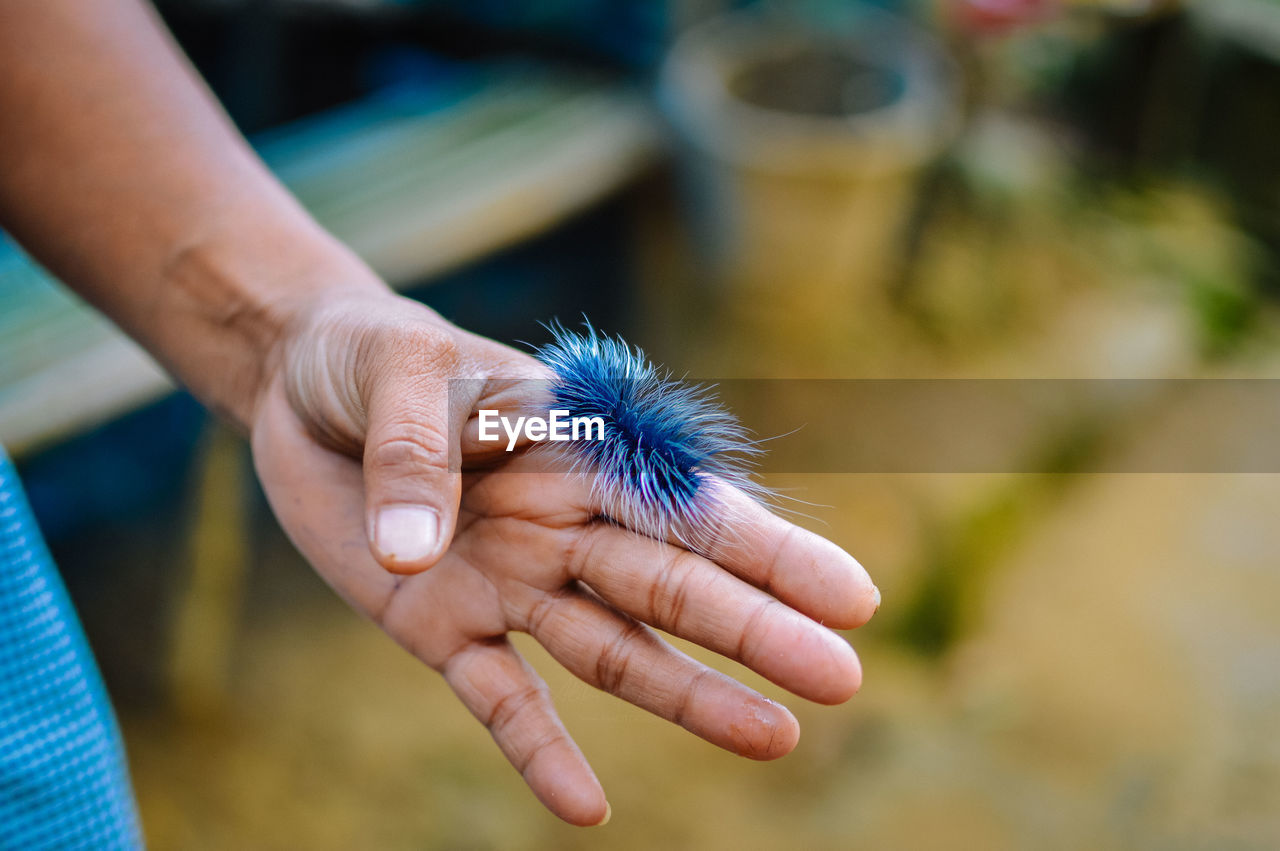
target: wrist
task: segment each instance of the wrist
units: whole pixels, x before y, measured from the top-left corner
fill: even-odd
[[[319,304],[357,294],[391,294],[386,286],[355,254],[308,220],[296,224],[268,225],[259,220],[206,234],[175,249],[165,263],[155,316],[160,333],[151,347],[182,382],[212,410],[247,431],[259,401],[279,363],[283,342]]]

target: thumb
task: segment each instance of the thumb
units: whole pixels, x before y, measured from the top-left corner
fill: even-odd
[[[432,567],[447,549],[456,525],[461,488],[460,464],[450,463],[466,416],[466,404],[450,405],[448,372],[437,358],[428,370],[382,370],[378,380],[365,393],[367,423],[363,461],[367,532],[373,556],[384,568],[395,573],[417,573]],[[462,422],[453,422],[452,410],[461,412]]]

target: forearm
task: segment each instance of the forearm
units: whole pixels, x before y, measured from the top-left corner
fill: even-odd
[[[323,231],[272,177],[228,121],[145,4],[137,0],[0,0],[0,221],[34,256],[142,343],[205,402],[243,424],[249,419],[282,330],[301,304],[330,292],[383,286],[360,261]]]

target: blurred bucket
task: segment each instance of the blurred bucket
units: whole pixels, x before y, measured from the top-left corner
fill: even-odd
[[[664,63],[659,98],[682,143],[682,174],[691,193],[694,229],[710,263],[716,308],[734,337],[750,339],[754,349],[790,355],[793,364],[844,357],[859,341],[871,315],[883,312],[885,281],[918,175],[948,141],[958,123],[953,70],[932,40],[895,15],[854,5],[837,25],[823,27],[812,21],[751,12],[730,13],[692,29],[680,38]]]

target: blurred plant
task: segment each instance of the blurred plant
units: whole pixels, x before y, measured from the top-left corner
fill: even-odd
[[[1030,468],[1041,472],[1013,476],[973,507],[934,526],[917,567],[920,580],[889,630],[891,637],[903,646],[930,658],[943,656],[976,625],[991,577],[999,565],[1037,521],[1059,502],[1077,478],[1074,474],[1086,469],[1105,447],[1108,432],[1102,419],[1082,418],[1053,433]]]
[[[1208,185],[1188,180],[1122,185],[1081,175],[1072,149],[1044,144],[1044,133],[1027,122],[987,119],[977,125],[940,175],[935,207],[900,305],[939,348],[972,357],[981,350],[1019,352],[1085,293],[1090,304],[1137,303],[1147,310],[1181,315],[1186,359],[1178,357],[1154,364],[1155,369],[1181,370],[1236,357],[1275,331],[1256,281],[1263,250],[1234,224],[1229,202]],[[976,627],[990,582],[1018,541],[1050,512],[1125,423],[1096,414],[1056,426],[1030,469],[1038,472],[1002,480],[972,506],[950,512],[934,522],[915,566],[916,584],[891,631],[892,639],[927,657],[942,657]],[[1100,342],[1076,339],[1073,351]],[[1049,370],[1070,369],[1070,364],[1047,363]],[[1126,363],[1107,363],[1123,374]]]
[[[1257,332],[1263,332],[1264,294],[1257,282],[1264,255],[1262,247],[1233,223],[1230,200],[1202,184],[1183,182],[1111,191],[1099,199],[1094,227],[1100,230],[1105,258],[1124,274],[1137,277],[1154,275],[1170,285],[1170,294],[1182,301],[1191,318],[1201,356],[1212,362],[1233,354]]]
[[[1250,331],[1257,327],[1261,309],[1260,302],[1255,295],[1235,289],[1218,286],[1211,282],[1198,282],[1193,282],[1189,292],[1190,303],[1197,318],[1203,348],[1207,358],[1216,359],[1232,354],[1249,335]]]

